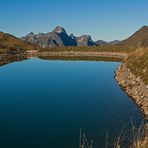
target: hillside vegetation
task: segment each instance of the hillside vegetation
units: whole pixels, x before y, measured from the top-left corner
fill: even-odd
[[[128,38],[124,40],[119,44],[121,44],[129,46],[146,47],[148,46],[148,26],[144,26],[141,28],[136,32]]]
[[[0,33],[0,53],[7,52],[16,52],[14,51],[21,52],[27,50],[32,50],[37,49],[39,48],[35,45],[29,44],[31,43],[27,43],[23,41],[22,40],[15,37],[9,34],[8,34],[1,32]]]
[[[126,53],[130,53],[134,51],[135,50],[137,49],[134,47],[127,46],[123,45],[107,45],[105,46],[80,46],[72,47],[74,46],[64,47],[58,47],[46,48],[42,48],[38,50],[41,52],[66,52],[71,51],[75,52],[73,51],[86,52],[113,52]]]
[[[143,80],[148,86],[148,48],[139,48],[141,49],[137,49],[136,51],[129,55],[129,56],[126,62],[128,67],[134,75],[138,77],[138,76],[143,79]]]

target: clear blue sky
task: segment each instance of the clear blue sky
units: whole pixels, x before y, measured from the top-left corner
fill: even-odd
[[[148,0],[0,0],[0,31],[7,32],[19,37],[33,31],[34,33],[43,32],[48,32],[52,30],[55,26],[60,25],[64,27],[67,30],[68,34],[73,33],[78,36],[82,34],[87,34],[91,35],[94,40],[102,39],[107,41],[117,39],[123,39],[127,37],[138,29],[144,25],[148,25]]]

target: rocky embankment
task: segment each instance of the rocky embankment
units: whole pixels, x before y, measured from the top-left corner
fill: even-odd
[[[137,77],[131,73],[130,69],[127,68],[126,63],[125,61],[117,70],[116,73],[116,78],[120,86],[126,91],[129,96],[131,96],[134,101],[138,106],[144,115],[146,120],[148,120],[148,85],[145,85],[141,78]]]

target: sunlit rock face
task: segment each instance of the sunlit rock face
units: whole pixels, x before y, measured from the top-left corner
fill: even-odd
[[[43,33],[35,34],[32,32],[27,35],[26,36],[21,38],[21,39],[30,43],[36,44],[42,47],[48,47],[65,46],[92,46],[96,44],[92,41],[91,36],[87,35],[82,35],[84,36],[77,37],[72,34],[68,35],[66,31],[63,27],[59,26],[57,26],[53,31],[46,34]]]
[[[65,29],[63,27],[59,26],[58,26],[52,31],[60,34],[62,33],[66,33]]]
[[[37,34],[37,35],[33,33],[30,33],[24,37],[22,37],[22,40],[24,40],[30,43],[36,44],[42,47],[51,47],[60,46],[64,46],[63,42],[59,34],[55,32],[50,32],[46,34],[41,33]]]
[[[95,45],[91,38],[91,36],[87,35],[83,35],[79,37],[77,37],[77,42],[78,46],[91,46]]]

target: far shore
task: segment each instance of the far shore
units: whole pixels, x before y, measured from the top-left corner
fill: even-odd
[[[75,51],[71,51],[55,52],[37,52],[33,51],[31,52],[32,51],[28,52],[25,54],[32,56],[30,55],[35,56],[60,56],[65,57],[63,56],[68,57],[76,57],[74,56],[79,57],[77,56],[81,57],[85,56],[85,57],[89,56],[87,57],[110,57],[119,58],[123,58],[123,59],[127,57],[128,55],[127,53],[111,52],[86,52],[80,51],[82,52]]]

